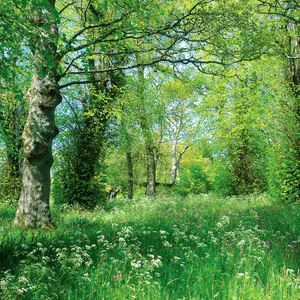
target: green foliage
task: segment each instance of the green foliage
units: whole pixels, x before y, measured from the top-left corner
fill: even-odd
[[[231,195],[238,195],[249,194],[257,192],[264,192],[267,188],[267,167],[266,154],[260,147],[256,148],[252,143],[250,151],[245,152],[244,149],[238,149],[233,152],[227,157],[220,157],[215,160],[213,165],[214,167],[214,191],[220,195],[224,196]]]
[[[105,162],[107,166],[106,168],[107,180],[107,181],[112,187],[121,186],[121,190],[126,190],[126,186],[127,182],[126,177],[127,177],[126,158],[122,155],[116,151],[114,151],[113,155],[107,155]]]
[[[0,299],[30,299],[34,300],[47,299],[110,299],[114,300],[137,299],[155,299],[159,300],[172,299],[295,299],[299,298],[299,240],[300,226],[299,222],[300,206],[295,204],[278,205],[265,195],[219,198],[210,194],[190,197],[158,197],[154,200],[140,196],[132,200],[116,199],[110,203],[115,206],[108,212],[100,208],[93,211],[87,211],[81,207],[64,205],[61,209],[57,208],[52,212],[54,222],[57,226],[56,230],[46,231],[41,229],[24,231],[11,225],[15,213],[11,207],[0,206]]]
[[[232,165],[231,161],[221,160],[214,162],[214,172],[215,176],[214,181],[214,191],[218,194],[223,196],[234,195],[239,195],[248,194],[265,191],[267,188],[267,173],[265,165],[250,165],[249,170],[243,169],[243,175],[237,173],[236,167]]]
[[[281,182],[282,172],[281,164],[282,156],[282,152],[277,149],[273,149],[276,147],[270,147],[269,152],[269,156],[267,168],[268,172],[268,178],[267,176],[268,185],[268,189],[267,191],[269,195],[278,201],[279,201],[281,197],[280,184],[281,186],[280,180]]]
[[[291,202],[300,201],[300,162],[297,158],[296,152],[292,150],[294,149],[289,149],[289,150],[283,160],[282,166],[282,170],[284,175],[281,182],[281,192],[282,200],[286,202]]]
[[[257,73],[257,67],[260,62],[253,62],[250,64],[243,64],[228,71],[228,78],[214,78],[212,82],[211,89],[205,97],[206,101],[201,104],[205,112],[202,117],[212,136],[213,154],[214,159],[213,164],[215,172],[215,191],[221,195],[234,195],[247,194],[255,192],[261,192],[267,190],[267,167],[268,161],[267,154],[268,144],[271,139],[276,139],[277,133],[274,134],[274,130],[271,126],[274,116],[273,108],[277,107],[274,101],[275,86],[269,75],[269,71],[267,62],[262,69]],[[236,76],[230,78],[231,72],[235,72]],[[263,64],[267,58],[262,58],[260,63]]]
[[[95,153],[90,151],[88,141],[82,135],[80,140],[77,136],[76,139],[71,139],[72,143],[60,151],[60,156],[56,164],[52,188],[52,192],[54,203],[60,205],[64,203],[71,204],[79,203],[85,207],[94,207],[99,204],[104,204],[109,197],[109,189],[105,182],[105,176],[100,172],[105,168],[96,161],[95,163]]]
[[[88,180],[80,178],[80,175],[76,174],[71,168],[62,167],[64,168],[58,168],[57,173],[54,178],[52,186],[52,195],[55,205],[69,204],[72,205],[77,203],[83,206],[88,208],[92,208],[98,205],[102,205],[106,202],[109,197],[109,192],[110,188],[105,184],[105,176],[97,175]],[[70,161],[66,162],[70,164]]]
[[[10,169],[11,172],[15,170],[11,167],[12,168],[9,168],[7,160],[7,154],[5,144],[2,144],[2,148],[0,145],[0,179],[1,177],[0,184],[0,202],[6,202],[8,201],[13,203],[17,203],[18,198],[21,187],[21,180],[20,176],[8,176],[9,172]]]
[[[205,157],[201,154],[203,148],[199,147],[190,147],[186,152],[182,158],[180,166],[180,183],[175,184],[174,189],[174,194],[185,196],[189,194],[194,194],[207,193],[211,190],[213,186],[213,182],[214,172],[212,168],[212,163],[210,159]]]
[[[109,189],[105,183],[106,179],[103,173],[104,166],[101,162],[102,147],[104,140],[104,132],[106,120],[101,113],[101,99],[97,98],[90,102],[95,106],[89,109],[85,105],[83,111],[74,104],[69,103],[74,115],[69,116],[67,121],[64,116],[57,115],[61,118],[61,126],[64,130],[64,134],[60,135],[60,142],[58,146],[56,157],[56,162],[54,168],[52,192],[53,198],[55,204],[64,204],[62,203],[73,204],[78,203],[86,207],[94,207],[98,204],[102,204],[108,199]],[[67,103],[61,107],[62,111],[68,107]]]
[[[283,145],[279,145],[271,154],[269,165],[268,188],[268,193],[272,196],[279,201],[288,202],[295,202],[300,201],[300,163],[298,159],[294,149],[291,148],[287,151],[283,153]]]
[[[287,67],[284,63],[283,66],[277,68],[277,72],[273,69],[273,85],[281,85],[274,90],[276,97],[273,101],[272,108],[277,115],[271,119],[274,127],[277,131],[270,135],[270,140],[271,142],[268,148],[268,193],[277,200],[287,202],[299,201],[299,192],[300,188],[299,181],[300,177],[299,170],[300,153],[299,142],[299,97],[296,92],[299,91],[299,88],[290,83],[291,78],[287,77],[282,77],[282,72],[290,72],[285,68]],[[270,131],[272,131],[272,126],[270,126]]]
[[[127,185],[127,166],[125,154],[125,150],[121,145],[121,148],[113,148],[109,151],[105,157],[105,161],[106,167],[105,172],[107,175],[107,182],[113,187],[120,186],[122,191],[126,191]],[[136,186],[138,186],[146,182],[145,158],[144,149],[144,145],[142,144],[135,143],[132,151],[133,173],[133,180]]]
[[[175,193],[186,196],[190,193],[205,193],[211,189],[213,180],[216,192],[222,195],[245,194],[265,190],[267,173],[270,193],[288,202],[298,201],[300,194],[300,173],[299,128],[295,124],[289,126],[290,119],[297,124],[299,117],[299,89],[296,69],[285,70],[294,99],[279,96],[286,88],[279,79],[283,74],[282,61],[285,65],[296,66],[298,57],[298,23],[293,21],[298,13],[286,3],[281,7],[277,1],[264,13],[277,13],[279,8],[289,13],[289,25],[285,18],[277,16],[273,25],[252,10],[256,3],[251,1],[123,1],[84,1],[65,6],[64,1],[49,1],[32,1],[4,2],[0,9],[0,39],[1,105],[0,109],[1,133],[6,148],[7,164],[1,167],[1,179],[0,196],[18,197],[16,192],[20,187],[20,149],[19,140],[23,124],[20,120],[24,92],[17,88],[25,77],[20,69],[33,69],[31,51],[40,30],[47,34],[49,17],[42,27],[37,16],[45,7],[53,13],[60,32],[53,40],[58,48],[55,55],[60,61],[50,60],[48,66],[59,64],[58,71],[52,78],[62,78],[62,84],[80,80],[94,82],[93,88],[89,88],[89,97],[82,99],[83,112],[66,134],[71,139],[58,150],[53,189],[54,203],[80,203],[88,207],[102,203],[107,197],[107,187],[104,182],[108,181],[125,189],[125,162],[119,153],[110,159],[112,163],[108,168],[108,178],[102,174],[104,167],[98,162],[102,159],[104,144],[104,133],[109,115],[111,101],[117,93],[115,89],[125,85],[124,73],[112,71],[116,68],[126,69],[136,63],[142,66],[155,61],[182,61],[187,64],[189,59],[203,71],[209,73],[222,73],[229,78],[211,79],[211,93],[207,89],[206,79],[196,80],[189,85],[190,78],[198,78],[196,73],[186,77],[185,81],[171,80],[170,70],[178,77],[184,77],[181,67],[172,69],[165,63],[154,67],[155,72],[146,69],[144,81],[134,71],[126,73],[130,78],[126,93],[122,98],[120,106],[120,152],[127,150],[141,152],[141,140],[152,149],[157,163],[157,177],[166,182],[165,167],[168,163],[168,149],[162,147],[162,143],[166,143],[166,137],[183,143],[198,135],[206,135],[213,145],[213,168],[208,169],[204,162],[194,161],[184,164],[181,173],[181,184],[175,188]],[[240,59],[248,61],[267,50],[286,57],[281,61],[264,57],[256,62],[242,63]],[[140,157],[135,161],[134,180],[143,183],[145,159]],[[195,126],[200,116],[193,114],[196,105],[206,102],[201,125]],[[214,61],[229,66],[234,61],[240,62],[237,68],[229,67],[225,70],[205,63]],[[289,107],[288,117],[275,119],[271,111],[280,116],[287,112],[283,109],[278,111],[277,98],[282,102],[281,107]],[[283,145],[277,146],[280,134],[274,132],[272,126],[284,131]],[[265,150],[271,141],[276,144],[269,154]],[[158,76],[157,70],[168,73],[167,76]],[[137,187],[138,194],[144,193],[142,188]],[[16,57],[22,57],[22,61],[16,63]],[[22,11],[30,11],[28,18]],[[273,31],[276,42],[280,47],[274,45]],[[64,113],[67,120],[70,112]],[[276,77],[275,67],[280,74]]]
[[[223,161],[222,163],[218,162],[220,163],[215,162],[214,167],[214,171],[215,175],[214,180],[214,191],[219,195],[224,196],[235,195],[239,193],[236,191],[237,185],[236,187],[236,182],[229,164]]]
[[[209,175],[203,170],[203,166],[200,162],[196,162],[182,169],[180,176],[180,182],[179,189],[177,193],[183,195],[185,190],[187,194],[188,193],[197,194],[204,193],[208,193],[211,189],[211,184],[209,179]]]
[[[2,94],[0,101],[0,138],[3,143],[3,151],[1,150],[4,160],[0,162],[0,174],[1,178],[0,189],[0,196],[5,197],[18,198],[21,190],[21,173],[23,154],[22,152],[21,137],[23,130],[27,113],[27,106],[22,94],[22,90],[8,91]]]
[[[1,184],[0,182],[0,201],[8,202],[12,203],[17,204],[17,203],[19,199],[21,188],[21,178],[19,177],[11,178],[7,177],[7,171],[4,166],[4,168],[0,171]]]
[[[26,53],[22,54],[22,50],[20,45],[21,41],[10,36],[6,44],[1,43],[0,50],[1,63],[0,70],[0,127],[1,155],[3,159],[0,163],[0,197],[13,198],[18,198],[21,190],[21,173],[23,156],[22,153],[22,144],[21,137],[28,112],[28,104],[26,100],[25,93],[29,86],[29,82],[32,71],[25,67],[30,61]],[[13,10],[11,7],[9,8],[4,5],[3,9]],[[4,28],[0,24],[0,32]],[[19,35],[16,32],[12,35]],[[1,16],[1,8],[0,11]]]
[[[141,197],[145,196],[146,192],[146,187],[144,186],[137,185],[136,187],[135,185],[134,194],[136,197]]]

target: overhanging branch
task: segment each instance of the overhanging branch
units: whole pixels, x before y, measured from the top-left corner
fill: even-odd
[[[70,6],[76,3],[76,1],[72,1],[74,2],[69,3],[58,12],[58,14],[60,14],[66,9]]]
[[[89,80],[81,81],[77,80],[79,81],[74,81],[61,85],[58,86],[58,88],[59,90],[67,87],[73,85],[77,85],[94,83],[103,82],[105,83],[109,81],[109,79],[106,79],[102,80]]]

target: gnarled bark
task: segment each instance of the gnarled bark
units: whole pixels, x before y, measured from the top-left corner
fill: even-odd
[[[61,101],[61,97],[58,90],[56,81],[57,75],[56,42],[58,34],[58,28],[50,9],[41,8],[39,13],[31,16],[36,25],[36,34],[35,39],[32,44],[32,49],[35,61],[35,68],[31,86],[27,94],[29,102],[29,113],[22,136],[24,155],[22,186],[19,204],[14,223],[15,225],[23,227],[47,226],[51,225],[51,219],[49,206],[50,184],[50,169],[53,163],[52,150],[52,142],[54,137],[58,134],[58,130],[55,124],[54,112],[56,107]],[[49,0],[49,5],[54,9],[54,1]]]

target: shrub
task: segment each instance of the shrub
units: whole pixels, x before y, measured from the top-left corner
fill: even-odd
[[[201,163],[200,162],[196,162],[193,164],[191,164],[181,171],[180,180],[180,185],[176,188],[175,189],[175,194],[182,195],[184,196],[188,193],[198,194],[202,193],[206,193],[211,190],[211,183],[209,179],[208,174],[204,171]]]
[[[63,204],[68,204],[72,205],[77,203],[85,207],[93,208],[97,205],[103,205],[109,196],[109,188],[106,183],[105,184],[100,176],[94,176],[91,180],[87,181],[80,179],[76,173],[72,173],[70,170],[64,169],[54,177],[52,188],[52,193],[54,201],[54,204],[60,205]]]
[[[224,164],[219,164],[219,163],[215,165],[215,172],[214,189],[218,195],[222,196],[226,196],[233,195],[237,194],[235,186],[235,179],[232,172],[231,171],[229,166]]]
[[[106,200],[109,196],[109,191],[110,189],[105,182],[105,175],[101,173],[103,167],[95,158],[89,157],[95,153],[88,153],[88,149],[80,149],[78,143],[74,142],[61,150],[61,154],[56,161],[56,167],[53,178],[52,191],[53,200],[55,204],[73,204],[77,203],[85,207],[94,207],[97,205],[103,205]],[[84,141],[79,141],[83,148],[84,148]]]

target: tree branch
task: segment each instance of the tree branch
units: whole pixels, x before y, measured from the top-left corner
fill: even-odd
[[[86,26],[87,18],[87,11],[91,3],[91,0],[89,0],[84,13],[84,28]]]
[[[189,145],[185,146],[185,147],[181,152],[179,155],[178,161],[179,160],[180,161],[183,155],[189,147]]]
[[[70,75],[74,75],[93,74],[97,74],[110,72],[115,71],[132,69],[140,67],[144,67],[154,65],[160,62],[166,62],[174,64],[181,63],[186,65],[190,63],[195,65],[196,66],[199,64],[216,64],[224,66],[228,66],[234,63],[239,62],[241,61],[239,60],[226,64],[222,62],[215,60],[199,60],[192,57],[193,58],[181,58],[175,59],[164,57],[160,57],[151,61],[143,63],[140,63],[134,64],[130,66],[122,66],[103,69],[99,70],[95,70],[86,72],[82,71],[76,71],[68,72],[63,76]]]
[[[118,23],[122,21],[126,17],[133,13],[134,9],[124,14],[120,17],[109,22],[104,22],[95,24],[91,24],[87,26],[85,26],[76,33],[68,40],[66,45],[65,50],[60,53],[60,59],[64,57],[69,52],[79,51],[86,48],[99,42],[115,42],[117,39],[108,40],[104,40],[109,36],[117,30],[117,28],[113,28],[108,31],[101,36],[97,38],[93,41],[89,43],[85,43],[74,47],[72,47],[72,43],[81,35],[86,31],[90,29],[101,28],[106,28],[110,26]],[[136,40],[162,33],[175,28],[179,26],[182,21],[191,16],[198,6],[210,2],[204,0],[197,3],[185,14],[179,18],[168,23],[162,26],[159,26],[153,30],[153,28],[145,28],[145,30],[139,32],[139,37],[137,34],[130,31],[129,33],[122,37],[118,37],[117,41],[128,39],[134,39]],[[187,32],[183,33],[187,35]],[[122,28],[118,28],[119,30]]]
[[[92,80],[78,81],[74,81],[61,85],[58,86],[58,88],[59,90],[67,87],[73,85],[82,84],[86,84],[99,82],[103,82],[105,83],[109,81],[109,79],[105,79],[103,80]]]
[[[74,1],[68,4],[64,7],[58,12],[59,15],[66,9],[70,6],[76,3],[76,1]]]

